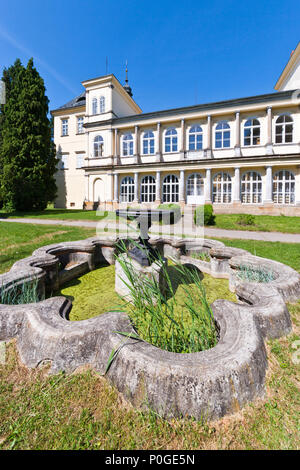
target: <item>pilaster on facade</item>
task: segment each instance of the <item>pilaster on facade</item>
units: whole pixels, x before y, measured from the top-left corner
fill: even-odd
[[[238,110],[235,115],[236,133],[236,138],[234,150],[236,158],[241,156],[241,141],[240,122],[240,113]]]
[[[208,115],[207,118],[207,146],[204,150],[204,158],[212,158],[212,120],[211,115]]]
[[[119,175],[116,173],[114,173],[114,194],[113,201],[114,203],[118,203],[119,201]]]
[[[267,155],[271,155],[275,152],[273,150],[272,131],[272,108],[270,105],[267,109],[267,134],[266,153]]]

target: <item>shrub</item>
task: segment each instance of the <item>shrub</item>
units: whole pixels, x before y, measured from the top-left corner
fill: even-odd
[[[251,226],[255,225],[255,218],[253,215],[249,214],[240,214],[237,219],[237,224],[247,226]]]
[[[168,225],[169,224],[173,224],[179,221],[181,217],[181,209],[179,205],[178,204],[170,203],[166,203],[164,204],[160,204],[157,209],[168,210],[172,211],[170,217],[166,217],[162,219],[161,223],[164,224]]]
[[[213,212],[213,208],[211,204],[206,204],[203,206],[199,206],[195,209],[194,214],[194,221],[195,225],[200,226],[204,224],[205,225],[215,225],[215,216]]]

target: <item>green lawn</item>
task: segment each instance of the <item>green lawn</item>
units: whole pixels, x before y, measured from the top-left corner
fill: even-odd
[[[6,222],[0,222],[0,273],[7,271],[15,261],[30,256],[34,250],[41,246],[63,241],[74,240],[78,240],[90,237],[97,235],[95,229],[84,228],[63,226],[47,226],[26,224]]]
[[[114,220],[116,217],[114,211],[77,210],[69,209],[56,209],[50,208],[43,211],[25,212],[20,212],[16,211],[12,212],[0,212],[0,218],[34,218],[43,219],[66,220],[85,220],[98,221],[104,217],[110,220]]]
[[[143,412],[136,410],[102,377],[87,369],[68,376],[64,374],[48,376],[45,369],[29,370],[21,364],[13,341],[8,344],[6,364],[0,366],[0,449],[176,449],[299,449],[299,421],[300,415],[299,366],[292,362],[293,344],[299,337],[300,302],[288,305],[293,321],[293,333],[286,337],[267,342],[269,365],[267,376],[267,393],[265,399],[249,405],[234,415],[209,424],[197,422],[190,419],[164,420],[151,411]],[[95,230],[56,226],[37,226],[12,223],[0,223],[1,272],[7,271],[14,261],[28,255],[39,246],[64,240],[74,240],[94,235]],[[255,254],[284,262],[300,272],[300,245],[223,239],[226,245],[244,248]]]
[[[255,221],[254,225],[241,225],[237,223],[239,215],[235,214],[216,214],[216,225],[213,227],[231,230],[238,230],[261,231],[270,231],[288,233],[300,233],[300,217],[276,216],[259,215],[255,216]]]

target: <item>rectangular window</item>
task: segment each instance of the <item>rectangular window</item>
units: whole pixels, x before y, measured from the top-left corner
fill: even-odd
[[[84,118],[82,117],[78,117],[77,120],[77,133],[80,134],[84,132],[83,123],[84,125]]]
[[[76,159],[76,168],[79,169],[83,167],[84,165],[84,154],[77,154]]]
[[[62,136],[67,136],[68,134],[68,119],[63,119],[62,122]]]
[[[62,155],[61,160],[61,169],[67,169],[68,167],[68,155]]]

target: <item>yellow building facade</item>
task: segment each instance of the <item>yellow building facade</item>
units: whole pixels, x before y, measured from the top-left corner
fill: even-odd
[[[177,203],[183,207],[212,202],[216,213],[236,213],[300,215],[300,44],[298,44],[275,86],[275,93],[148,113],[144,113],[134,101],[127,79],[124,87],[113,74],[81,82],[84,88],[82,94],[54,111],[54,138],[60,163],[57,174],[58,196],[54,206],[80,209],[97,207],[116,208],[122,205],[149,205],[155,207],[162,203]]]

